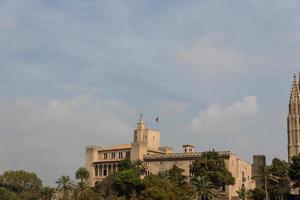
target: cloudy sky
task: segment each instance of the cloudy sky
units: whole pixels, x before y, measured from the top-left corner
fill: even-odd
[[[242,1],[238,0],[220,1],[215,0],[199,1],[166,0],[162,1],[140,0],[133,1],[65,0],[0,0],[0,173],[9,169],[22,169],[34,171],[43,179],[44,183],[52,185],[57,178],[63,174],[72,175],[75,170],[84,164],[85,146],[91,144],[106,146],[131,142],[133,130],[140,113],[143,113],[148,126],[161,129],[161,144],[175,147],[175,151],[181,151],[181,144],[190,143],[196,146],[198,151],[212,150],[230,150],[250,162],[253,154],[265,154],[270,161],[274,156],[286,160],[287,151],[286,116],[292,78],[293,74],[300,72],[300,3],[296,0],[279,1],[273,0]],[[154,120],[158,115],[161,123],[156,124]]]

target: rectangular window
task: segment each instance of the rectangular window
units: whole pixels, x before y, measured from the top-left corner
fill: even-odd
[[[98,166],[96,164],[95,169],[95,176],[98,176]]]
[[[129,158],[130,156],[130,152],[126,152],[126,158]]]
[[[123,153],[121,152],[119,152],[119,158],[123,158]]]
[[[104,159],[107,159],[107,153],[104,153]]]
[[[111,158],[114,159],[115,159],[115,153],[111,153]]]

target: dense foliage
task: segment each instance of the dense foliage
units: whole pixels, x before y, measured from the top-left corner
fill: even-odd
[[[226,185],[233,185],[235,182],[235,180],[231,173],[228,170],[224,159],[223,156],[216,152],[204,152],[199,159],[193,162],[191,169],[192,174],[196,177],[201,176],[199,177],[204,177],[213,184],[213,186],[217,189],[224,189]]]
[[[299,187],[300,185],[300,154],[291,158],[292,161],[289,172],[289,176],[290,178],[293,182],[295,187]]]
[[[41,180],[33,172],[19,171],[7,171],[0,175],[0,199],[4,200],[106,200],[191,200],[195,199],[202,200],[206,200],[219,199],[219,195],[223,192],[225,186],[232,185],[235,181],[231,174],[226,167],[224,155],[221,155],[215,152],[206,152],[197,160],[192,163],[190,173],[193,175],[189,177],[183,176],[184,170],[174,165],[169,171],[163,171],[156,175],[143,176],[147,169],[141,161],[133,162],[127,159],[120,162],[119,171],[108,176],[100,182],[96,182],[95,186],[92,188],[88,186],[89,172],[84,168],[79,168],[75,173],[76,182],[68,176],[62,176],[57,179],[55,188],[43,186]],[[300,182],[300,155],[292,158],[291,165],[285,161],[274,158],[270,166],[263,166],[257,175],[253,178],[263,184],[253,190],[249,190],[243,185],[235,194],[242,200],[250,199],[257,200],[285,200],[291,198],[290,191],[291,179],[295,187],[299,186]]]

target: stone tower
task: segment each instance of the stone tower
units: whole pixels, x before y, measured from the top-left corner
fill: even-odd
[[[289,111],[287,119],[288,139],[288,159],[290,163],[292,157],[300,153],[300,102],[299,87],[299,83],[296,79],[296,75],[294,75],[294,79],[293,79],[291,92],[289,104]]]
[[[252,176],[255,177],[259,175],[259,171],[260,172],[262,168],[266,166],[266,159],[265,155],[253,155],[252,173]],[[255,178],[255,183],[257,187],[263,187],[263,185],[264,183]]]
[[[150,151],[153,152],[159,151],[160,145],[160,132],[156,130],[154,130],[147,128],[144,122],[142,115],[141,116],[134,131],[134,137],[133,141],[131,145],[132,146],[131,151],[131,160],[143,160],[143,156],[148,154]]]

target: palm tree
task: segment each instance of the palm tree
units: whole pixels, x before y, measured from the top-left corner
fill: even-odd
[[[89,179],[89,175],[90,177],[88,170],[86,168],[82,167],[80,167],[75,173],[75,175],[76,179],[81,181],[82,182],[83,182]]]
[[[242,200],[244,200],[250,196],[250,193],[246,188],[244,184],[243,183],[239,191],[236,191],[238,195],[238,197]]]
[[[204,177],[203,177],[197,176],[199,177],[195,177],[192,181],[193,185],[197,188],[196,189],[198,200],[210,200],[214,199],[217,195],[217,191],[214,188],[211,182],[209,181]]]
[[[144,165],[143,161],[139,160],[135,161],[133,164],[136,168],[139,174],[141,175],[145,175],[146,171],[147,171],[147,167]]]
[[[259,180],[264,184],[265,194],[265,199],[267,200],[269,199],[268,188],[268,183],[271,181],[277,183],[278,183],[280,179],[281,178],[272,174],[271,167],[269,166],[265,166],[263,167],[262,167],[259,171],[257,176],[254,176],[254,179],[258,179]]]
[[[70,191],[72,191],[74,187],[74,183],[69,176],[66,176],[64,175],[60,177],[56,182],[56,184],[58,184],[57,190],[60,192],[62,192],[63,199],[66,199],[69,195]]]
[[[39,198],[40,196],[41,200],[54,200],[55,198],[55,189],[50,187],[43,187],[39,193]]]
[[[88,187],[86,186],[85,182],[81,181],[79,182],[78,182],[74,189],[73,195],[74,199],[79,199],[83,196],[84,192]]]

